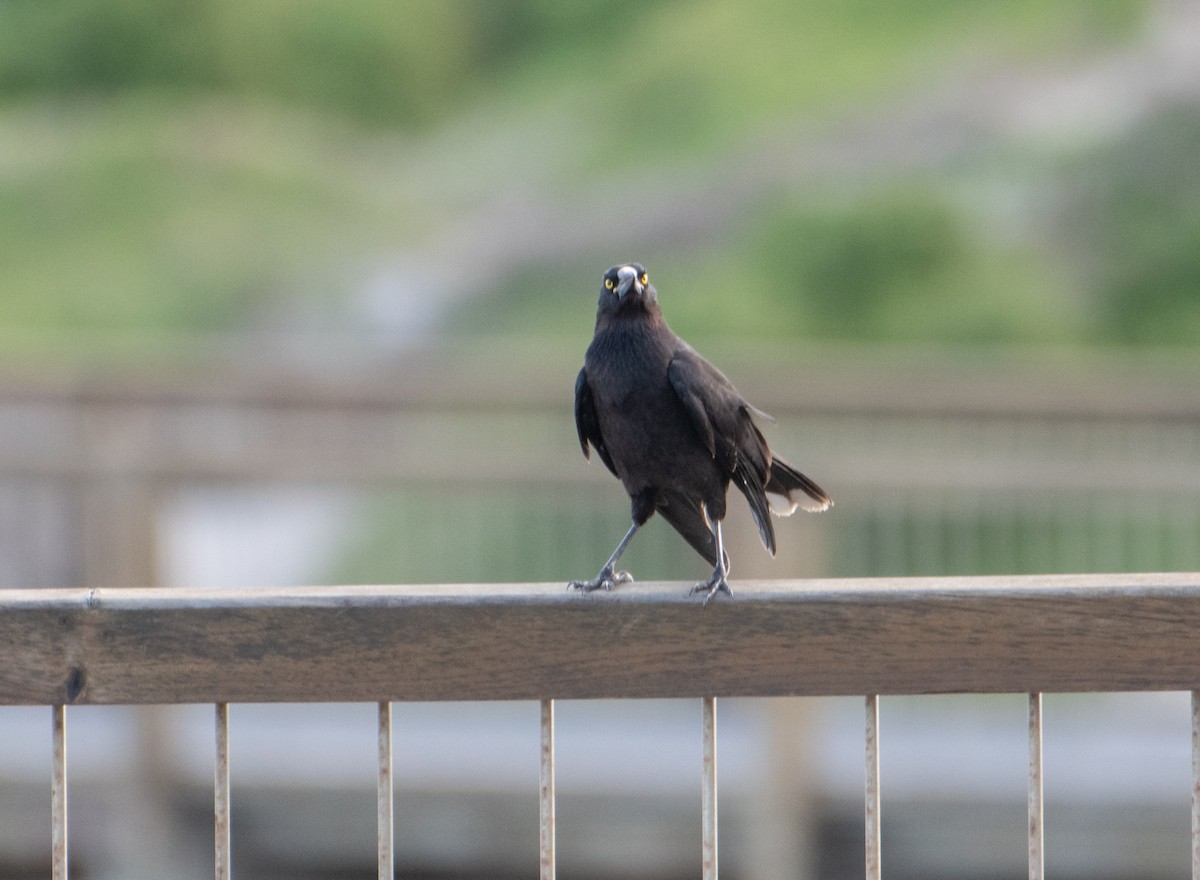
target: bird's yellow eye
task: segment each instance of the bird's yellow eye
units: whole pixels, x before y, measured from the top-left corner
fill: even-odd
[[[607,277],[604,281],[604,285],[606,289],[610,290],[614,289],[615,284],[613,280]]]
[[[646,285],[648,282],[648,273],[643,273],[639,279],[639,284]]]

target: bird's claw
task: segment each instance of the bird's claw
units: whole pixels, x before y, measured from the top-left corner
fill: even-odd
[[[616,571],[606,568],[599,573],[595,578],[587,581],[574,580],[569,582],[568,589],[583,592],[591,592],[599,590],[611,591],[614,587],[627,583],[633,582],[633,577],[626,571]]]
[[[714,573],[714,576],[707,581],[698,583],[689,591],[689,595],[694,595],[701,592],[707,593],[706,594],[702,604],[706,607],[711,599],[716,595],[723,592],[732,599],[733,595],[724,574]]]

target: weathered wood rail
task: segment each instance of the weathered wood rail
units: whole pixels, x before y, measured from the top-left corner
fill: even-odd
[[[571,594],[560,584],[357,587],[245,590],[117,589],[0,591],[0,704],[108,704],[747,696],[1069,691],[1186,690],[1200,685],[1200,573],[735,582],[736,598],[702,607],[680,583],[638,583],[607,594]]]
[[[866,877],[880,878],[879,694],[1018,692],[1029,693],[1029,877],[1043,877],[1041,691],[1191,690],[1193,702],[1193,776],[1200,793],[1200,573],[737,582],[735,599],[704,607],[678,583],[633,584],[609,594],[578,595],[556,584],[458,585],[241,590],[119,589],[0,591],[0,703],[53,706],[52,848],[55,880],[68,877],[66,706],[83,704],[213,703],[216,707],[215,862],[217,879],[231,877],[229,703],[242,702],[374,701],[379,706],[378,877],[394,877],[391,703],[404,700],[541,700],[541,878],[555,877],[554,699],[696,697],[703,699],[702,877],[717,878],[716,697],[866,694]],[[1200,797],[1193,797],[1193,877],[1200,878]]]

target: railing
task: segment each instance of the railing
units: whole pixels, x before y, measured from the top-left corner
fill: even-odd
[[[333,487],[357,496],[432,489],[439,497],[410,502],[430,533],[394,541],[410,568],[387,566],[355,577],[392,581],[396,570],[429,581],[577,577],[626,526],[621,490],[602,466],[581,460],[571,415],[571,390],[585,339],[562,348],[538,344],[531,355],[462,349],[393,361],[325,351],[331,359],[310,367],[263,364],[248,356],[182,369],[40,365],[19,370],[0,362],[0,584],[7,586],[162,584],[177,582],[155,549],[178,502],[192,492],[286,485]],[[1194,570],[1200,563],[1200,377],[1193,360],[1109,359],[960,356],[881,352],[878,347],[770,351],[739,345],[713,356],[755,403],[779,418],[769,432],[772,445],[812,473],[839,501],[835,517],[806,518],[769,568],[761,552],[731,552],[740,576],[956,574],[1020,571]],[[525,540],[520,569],[471,566],[457,544],[465,523],[447,487],[470,490],[474,511],[500,511]],[[656,571],[672,578],[691,552],[673,536],[660,555],[680,554]],[[581,494],[595,486],[608,494],[603,505],[581,504]],[[314,571],[291,582],[310,582],[330,575]],[[748,526],[743,539],[757,548],[757,533]],[[465,535],[471,547],[484,548],[480,535]],[[733,521],[726,540],[740,540]],[[787,554],[802,539],[806,551]]]
[[[879,579],[735,583],[736,599],[701,607],[680,584],[638,584],[604,595],[566,593],[561,584],[318,588],[242,591],[138,589],[0,591],[0,704],[53,706],[53,868],[55,880],[67,878],[67,706],[92,704],[213,703],[216,707],[216,877],[231,877],[229,704],[241,702],[372,702],[379,706],[378,866],[380,878],[393,876],[392,702],[477,699],[541,701],[541,876],[555,876],[554,699],[689,697],[703,701],[703,877],[717,877],[716,703],[731,696],[866,695],[866,877],[881,877],[880,694],[1027,692],[1029,699],[1029,877],[1042,878],[1041,693],[1051,691],[1193,691],[1193,789],[1200,792],[1200,651],[1200,573],[979,578]],[[1193,878],[1200,878],[1200,801],[1192,795]]]

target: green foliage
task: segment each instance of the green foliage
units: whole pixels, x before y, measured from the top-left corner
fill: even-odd
[[[175,0],[8,0],[0,5],[0,95],[62,94],[80,90],[107,91],[146,84],[177,85],[212,79],[213,72],[204,57],[211,51],[211,14],[206,5]]]
[[[250,3],[222,0],[215,15],[214,66],[223,86],[234,93],[249,93],[343,114],[362,121],[418,126],[444,117],[446,111],[456,105],[458,92],[488,54],[481,26],[457,4],[407,3],[402,6],[383,0],[356,0],[352,3],[319,2],[315,0],[260,0]]]
[[[1121,343],[1194,345],[1200,337],[1200,169],[1196,146],[1200,141],[1200,112],[1193,107],[1173,107],[1117,143],[1100,150],[1087,177],[1075,171],[1073,193],[1063,224],[1071,233],[1077,253],[1098,300],[1098,336]]]
[[[337,144],[320,144],[311,128],[282,118],[237,118],[226,106],[188,107],[183,114],[156,101],[73,115],[65,126],[56,114],[9,114],[7,131],[22,131],[21,144],[8,149],[0,179],[0,245],[7,257],[0,279],[0,321],[7,342],[36,341],[46,332],[85,330],[135,332],[217,332],[245,326],[285,299],[291,307],[344,291],[354,278],[330,278],[330,267],[384,251],[392,234],[407,227],[404,206],[327,175],[323,150],[335,150]]]
[[[746,133],[803,115],[817,119],[840,113],[846,106],[909,86],[927,72],[928,58],[950,52],[966,58],[975,53],[998,57],[1035,53],[1074,42],[1108,38],[1128,31],[1145,6],[1140,0],[1057,0],[1053,5],[1029,0],[994,0],[985,4],[938,0],[896,3],[861,0],[829,3],[816,0],[756,0],[740,4],[719,0],[699,0],[685,4],[650,4],[596,32],[596,51],[578,53],[569,69],[531,55],[524,62],[544,72],[591,109],[597,125],[589,143],[599,165],[712,151],[740,142]]]
[[[0,0],[0,248],[8,258],[0,287],[0,326],[65,327],[221,330],[245,325],[306,298],[333,302],[355,284],[345,269],[450,232],[441,224],[461,206],[516,192],[528,198],[569,198],[603,169],[664,169],[730,155],[779,126],[812,125],[925,80],[931,58],[948,69],[979,54],[1008,61],[1084,46],[1128,32],[1146,0],[998,0],[992,3],[781,0],[675,2],[492,0]],[[948,341],[1071,341],[1091,332],[1045,251],[993,237],[969,202],[923,181],[889,179],[866,193],[778,198],[733,217],[725,240],[647,255],[673,325],[688,336],[731,334]],[[1088,213],[1133,207],[1124,219],[1079,226],[1103,253],[1089,288],[1103,291],[1105,337],[1142,341],[1194,333],[1195,199],[1164,170],[1165,200],[1138,193],[1145,171],[1135,162],[1115,175],[1112,190],[1091,190]],[[596,271],[625,254],[550,255],[497,285],[497,296],[454,315],[465,332],[589,333]],[[1180,145],[1165,163],[1177,168],[1188,152]]]
[[[76,0],[6,0],[0,6],[0,99],[35,95],[108,94],[131,90],[211,91],[273,99],[348,116],[358,121],[415,127],[445,118],[516,59],[539,56],[549,46],[572,48],[603,29],[601,24],[647,5],[618,0],[587,4],[566,3],[411,0],[400,5],[389,0]]]
[[[370,122],[416,127],[443,119],[507,77],[515,83],[548,83],[593,107],[604,149],[660,149],[717,139],[772,114],[844,101],[895,77],[921,58],[920,51],[951,41],[1019,46],[1062,40],[1061,33],[1109,33],[1128,26],[1143,4],[1138,0],[1059,0],[1050,6],[1025,0],[973,4],[936,0],[899,4],[766,0],[751,3],[608,0],[584,3],[546,0],[226,0],[5,0],[0,5],[0,97],[148,90],[212,91],[277,99]]]
[[[890,190],[848,203],[791,205],[772,211],[750,235],[746,245],[770,287],[774,311],[795,333],[831,338],[994,343],[1041,338],[1053,327],[1053,303],[1045,296],[1021,296],[1044,282],[1031,274],[1028,254],[1010,254],[990,246],[965,207],[937,197],[929,185],[909,190]]]
[[[664,309],[674,329],[691,338],[723,337],[847,339],[954,344],[1075,341],[1079,326],[1071,304],[1072,290],[1058,283],[1046,259],[1028,246],[998,245],[967,203],[941,195],[929,180],[888,185],[850,197],[806,195],[774,198],[753,208],[723,247],[672,255],[653,270]]]
[[[960,274],[969,251],[961,223],[947,206],[919,197],[911,199],[887,199],[864,205],[838,206],[824,214],[802,206],[781,210],[767,221],[758,248],[765,271],[777,279],[772,291],[779,305],[806,313],[811,329],[819,335],[877,337],[888,330],[884,318],[895,299],[911,300],[929,288],[941,286]]]

